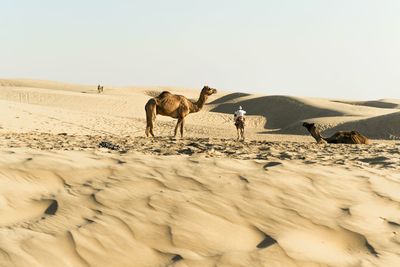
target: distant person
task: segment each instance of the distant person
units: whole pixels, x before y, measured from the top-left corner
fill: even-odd
[[[99,83],[97,87],[98,93],[104,92],[103,91],[103,86],[99,86],[101,85]]]
[[[235,111],[234,116],[235,125],[237,125],[239,120],[241,120],[244,124],[245,119],[244,115],[246,114],[246,111],[242,109],[242,108],[240,105],[237,111]]]

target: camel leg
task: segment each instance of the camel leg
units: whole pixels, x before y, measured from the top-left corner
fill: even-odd
[[[155,137],[154,134],[153,130],[155,122],[156,117],[156,113],[154,110],[153,114],[150,130],[150,134],[153,136],[151,137]]]
[[[153,128],[155,120],[156,114],[156,103],[154,99],[150,99],[145,106],[146,116],[146,128],[145,133],[148,138],[149,134],[150,133],[152,137],[154,137]]]
[[[145,132],[147,138],[149,136],[149,132],[152,137],[156,137],[154,135],[153,129],[153,125],[152,123],[146,127],[146,131]]]
[[[154,125],[153,122],[152,122],[149,128],[149,130],[147,133],[147,136],[149,136],[149,132],[150,132],[151,136],[154,137],[154,134],[153,129]]]
[[[149,137],[150,130],[152,127],[152,123],[151,123],[148,121],[147,120],[145,133],[146,137]]]
[[[245,140],[244,133],[244,128],[241,129],[242,140],[244,141]]]
[[[153,127],[153,123],[150,128],[150,133],[152,137],[156,137],[154,136]]]
[[[149,137],[150,130],[152,127],[152,122],[151,124],[148,120],[146,123],[146,128],[145,133],[146,137]]]
[[[178,129],[182,121],[182,118],[178,118],[178,120],[176,126],[174,130],[174,139],[176,137]]]
[[[240,131],[238,127],[236,127],[237,129],[237,141],[241,140],[240,139]]]
[[[149,136],[149,132],[151,136],[154,137],[153,128],[153,120],[151,119],[147,121],[145,133],[147,138]]]
[[[181,122],[180,127],[181,138],[183,138],[183,134],[184,124],[185,122],[184,117]]]

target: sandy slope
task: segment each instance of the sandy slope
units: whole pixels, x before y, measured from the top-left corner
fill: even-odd
[[[234,158],[227,156],[215,157],[208,152],[189,156],[161,156],[130,152],[122,154],[100,150],[81,152],[51,152],[13,148],[2,149],[0,160],[1,178],[0,262],[5,266],[117,266],[251,266],[396,266],[400,264],[399,211],[400,193],[399,172],[393,171],[399,163],[399,147],[378,145],[379,155],[388,156],[396,150],[396,158],[377,158],[366,150],[357,151],[358,161],[346,159],[347,148],[336,147],[327,152],[315,144],[309,153],[303,153],[310,147],[293,143],[287,157],[281,157],[288,145],[263,146],[273,152],[259,160],[243,160],[248,152]],[[329,156],[333,151],[336,155],[335,160]],[[302,154],[310,158],[301,159]],[[53,204],[53,211],[47,210]]]
[[[202,111],[188,117],[185,139],[169,139],[175,122],[168,118],[158,116],[156,132],[160,137],[151,140],[143,137],[145,123],[143,106],[148,99],[163,90],[171,90],[195,99],[199,90],[179,88],[106,87],[104,94],[97,94],[96,87],[34,80],[0,80],[0,228],[0,266],[41,266],[179,266],[338,266],[400,266],[400,142],[395,140],[400,134],[398,100],[384,100],[365,102],[219,92]],[[318,122],[328,133],[344,129],[356,129],[375,139],[372,145],[317,145],[301,126],[304,120]],[[231,113],[239,104],[250,112],[246,128],[247,142],[236,142]]]
[[[311,98],[306,98],[283,96],[271,96],[243,95],[235,93],[224,97],[213,102],[210,104],[216,104],[212,111],[218,112],[229,113],[239,105],[246,107],[248,113],[265,117],[268,119],[265,128],[270,129],[277,129],[280,133],[291,134],[303,134],[301,127],[301,122],[305,121],[314,122],[318,122],[323,129],[327,129],[345,122],[350,122],[348,126],[350,130],[355,127],[351,122],[357,122],[360,120],[393,113],[399,111],[395,105],[390,108],[381,108],[350,104],[346,103],[341,103],[335,100]],[[374,137],[379,136],[373,131],[367,133]],[[378,137],[382,138],[383,134]]]

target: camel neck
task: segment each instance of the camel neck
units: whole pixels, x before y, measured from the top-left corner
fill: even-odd
[[[193,111],[191,112],[196,112],[200,111],[203,107],[207,99],[207,96],[204,94],[200,94],[198,101],[196,103],[192,103],[194,104],[193,107]]]
[[[310,131],[311,135],[314,137],[318,144],[319,143],[325,141],[325,140],[322,136],[319,130],[315,128],[311,130]]]

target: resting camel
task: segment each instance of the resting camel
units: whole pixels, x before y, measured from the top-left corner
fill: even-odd
[[[345,144],[369,144],[370,140],[366,137],[356,131],[347,132],[345,131],[340,131],[327,138],[322,137],[322,136],[317,128],[314,123],[310,123],[304,122],[303,125],[310,133],[318,143],[331,143],[336,144],[340,143]]]
[[[178,127],[180,127],[181,138],[183,135],[184,119],[188,114],[193,113],[200,111],[203,107],[207,99],[210,95],[215,94],[218,90],[208,87],[209,86],[204,86],[196,103],[189,100],[185,97],[181,95],[176,95],[171,93],[167,91],[163,91],[160,95],[151,99],[147,102],[145,106],[146,116],[146,123],[147,123],[145,132],[146,136],[149,136],[149,132],[154,138],[153,128],[153,124],[155,120],[157,114],[174,118],[178,119],[174,132],[174,137],[176,137]]]
[[[237,131],[237,140],[239,141],[241,137],[243,141],[244,139],[245,141],[244,132],[244,126],[245,124],[244,119],[243,117],[239,117],[236,121],[235,124]]]

